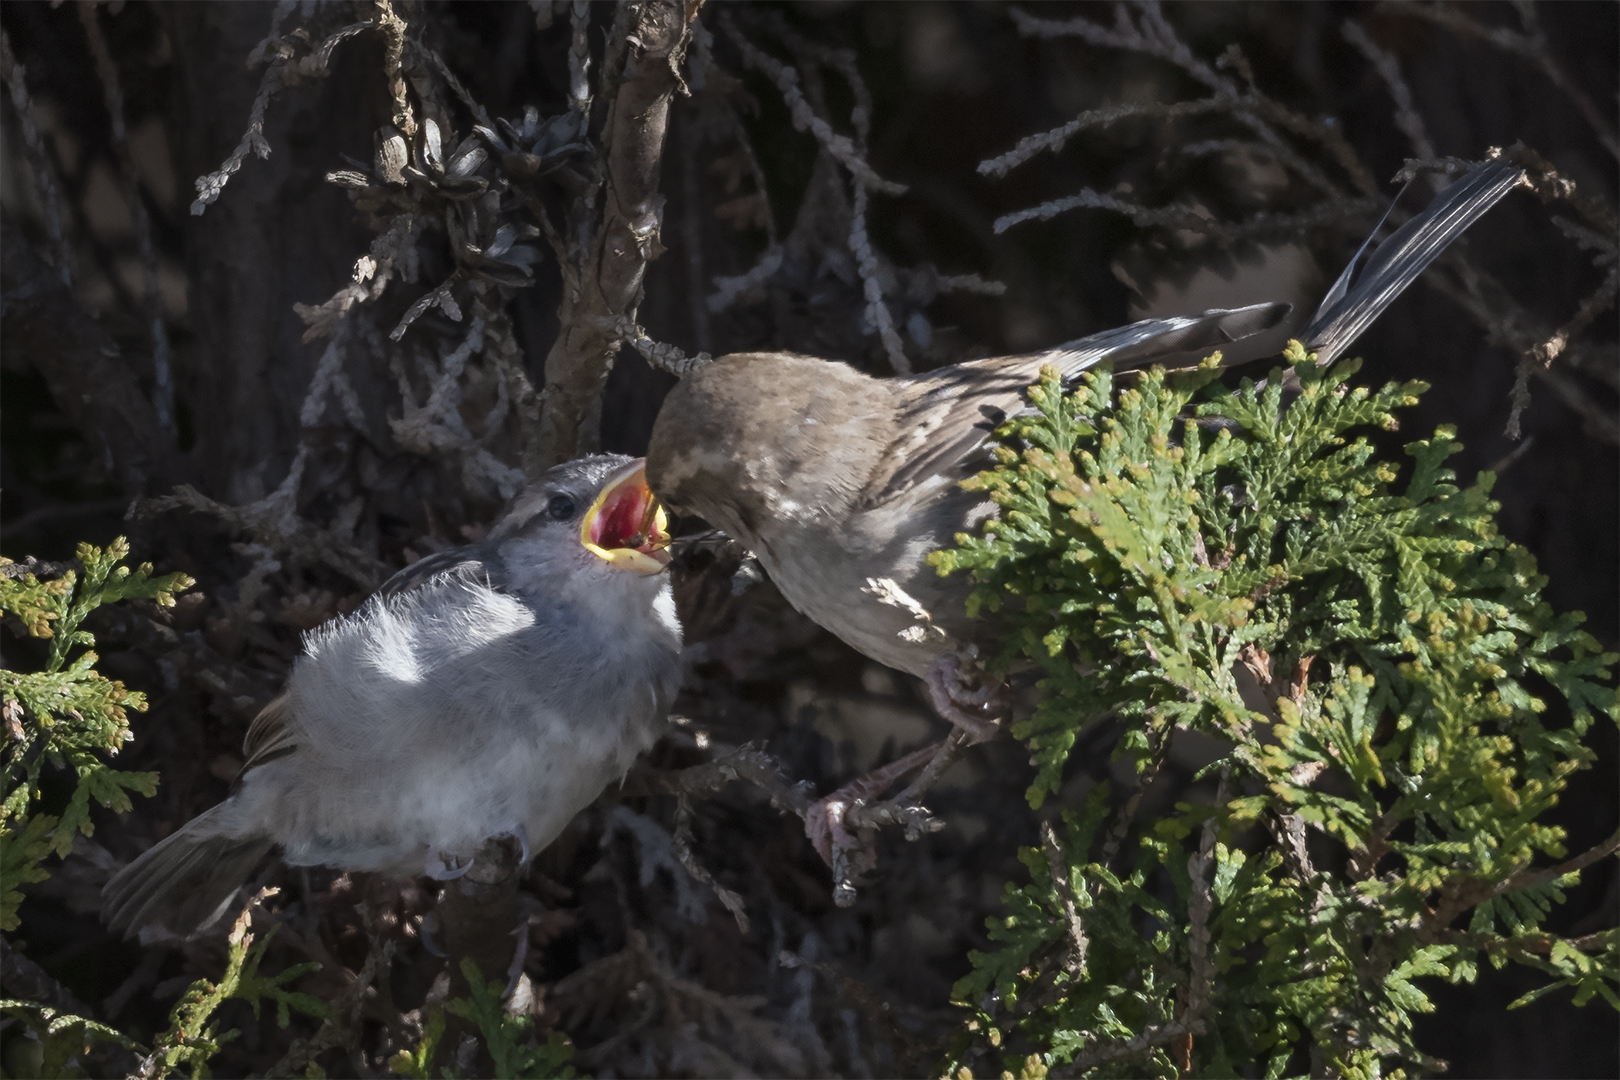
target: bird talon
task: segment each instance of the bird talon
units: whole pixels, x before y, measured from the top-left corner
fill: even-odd
[[[931,704],[942,717],[965,733],[970,744],[987,741],[1001,734],[1000,718],[986,715],[983,710],[1001,689],[1000,684],[993,683],[971,688],[961,674],[959,660],[956,655],[948,653],[937,658],[930,666],[925,677],[925,683]]]
[[[450,881],[460,878],[468,872],[474,861],[471,856],[465,857],[465,862],[460,861],[462,857],[442,852],[434,851],[429,853],[425,861],[424,872],[428,877],[438,881]]]
[[[928,763],[938,750],[931,746],[906,755],[853,781],[811,805],[804,813],[805,832],[817,852],[828,865],[837,869],[839,856],[854,849],[858,843],[845,826],[845,817],[850,809],[880,795],[903,776]]]
[[[526,866],[530,859],[530,846],[525,825],[519,822],[509,831],[499,834],[494,838],[511,838],[517,840],[520,846],[520,866]]]

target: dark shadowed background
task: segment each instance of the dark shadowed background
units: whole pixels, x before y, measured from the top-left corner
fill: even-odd
[[[5,299],[0,375],[0,554],[55,559],[128,533],[138,557],[200,581],[172,614],[133,610],[96,624],[103,668],[151,697],[122,765],[161,772],[159,793],[101,827],[25,904],[17,946],[109,1022],[143,1036],[158,1028],[180,987],[220,965],[218,944],[140,946],[111,939],[93,912],[105,873],[225,795],[248,721],[275,692],[308,629],[355,606],[386,572],[478,534],[501,508],[500,468],[520,465],[521,426],[493,363],[471,362],[458,385],[459,442],[434,444],[401,426],[428,398],[466,327],[430,311],[395,345],[386,332],[451,269],[443,228],[421,234],[417,280],[391,284],[344,346],[341,392],[322,402],[310,390],[328,341],[308,342],[294,304],[319,305],[343,286],[376,236],[328,171],[371,166],[374,131],[391,117],[380,39],[363,33],[336,45],[328,72],[284,87],[263,110],[268,159],[249,156],[205,213],[192,215],[193,179],[218,169],[242,137],[265,69],[244,64],[270,28],[277,4],[125,3],[91,12],[118,75],[120,137],[80,7],[8,0],[0,17],[62,213],[54,226],[14,89],[5,101],[0,162]],[[662,170],[662,254],[649,268],[638,319],[651,337],[693,353],[780,347],[888,373],[895,363],[868,315],[864,279],[875,276],[912,369],[1045,347],[1147,315],[1285,299],[1306,315],[1399,189],[1388,181],[1411,156],[1482,157],[1488,147],[1525,143],[1614,221],[1620,7],[1610,3],[1411,5],[1231,3],[1166,5],[1163,14],[1193,55],[1210,65],[1237,45],[1262,93],[1342,137],[1353,163],[1303,134],[1296,168],[1219,115],[1095,126],[995,177],[977,167],[1092,108],[1202,96],[1188,69],[1138,50],[1023,34],[1007,4],[922,2],[711,5],[701,16],[712,42],[673,110]],[[1030,773],[1017,746],[998,744],[958,768],[934,804],[950,827],[915,844],[883,836],[881,872],[850,910],[831,906],[828,875],[792,820],[739,787],[696,806],[696,857],[748,902],[748,935],[669,855],[674,800],[609,792],[538,860],[528,972],[547,989],[545,1020],[570,1034],[585,1069],[603,1075],[882,1075],[928,1071],[956,1018],[947,999],[1036,826],[1021,798]],[[1467,449],[1452,463],[1462,478],[1496,467],[1503,529],[1537,555],[1555,608],[1583,610],[1606,649],[1620,644],[1616,311],[1602,307],[1549,365],[1524,356],[1614,283],[1574,211],[1515,192],[1359,341],[1364,383],[1420,377],[1434,386],[1391,442],[1453,423]],[[767,582],[733,595],[734,558],[696,553],[676,581],[690,640],[708,642],[678,709],[685,719],[652,755],[662,767],[698,762],[705,747],[758,741],[819,792],[944,731],[910,679],[872,664],[789,609]],[[1616,1076],[1617,1014],[1554,994],[1512,1013],[1503,1006],[1538,983],[1533,972],[1485,969],[1474,986],[1437,986],[1419,1042],[1460,1076]],[[566,107],[568,17],[545,3],[421,3],[397,8],[492,116],[555,115]],[[326,997],[365,956],[354,905],[369,889],[394,911],[393,1001],[414,1008],[438,969],[412,929],[430,898],[363,880],[269,869],[290,905],[268,965],[321,959],[311,990]],[[738,37],[797,67],[805,99],[841,133],[869,91],[868,162],[906,193],[872,196],[865,218],[876,268],[850,253],[851,190],[766,76],[745,62]],[[607,383],[601,446],[639,454],[671,379],[625,348]],[[1615,728],[1594,727],[1600,764],[1574,781],[1556,815],[1578,851],[1614,832],[1620,804]],[[545,248],[531,285],[498,293],[534,384],[557,331],[561,278]],[[997,229],[997,218],[1088,189],[1140,208],[1179,205],[1213,221],[1261,223],[1228,241],[1092,207]],[[1551,925],[1574,934],[1616,925],[1620,875],[1611,859],[1590,870]],[[284,1054],[290,1034],[242,1010],[243,1036],[214,1062],[220,1075],[260,1074]],[[287,5],[279,33],[307,26],[313,41],[368,15],[341,4]],[[1183,792],[1199,762],[1184,760],[1142,809],[1151,814]],[[1078,746],[1070,802],[1111,768]],[[1052,4],[1031,14],[1112,24],[1109,7]],[[192,507],[130,506],[186,484],[202,496]],[[336,1051],[320,1060],[334,1076],[374,1067]],[[595,6],[592,43],[598,52],[613,8]],[[1415,210],[1433,189],[1420,177],[1402,204]],[[784,966],[783,949],[821,966]],[[33,659],[8,635],[8,658]]]

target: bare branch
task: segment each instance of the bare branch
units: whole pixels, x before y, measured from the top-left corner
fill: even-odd
[[[601,318],[596,321],[601,328],[610,330],[624,342],[631,345],[653,368],[678,376],[683,376],[700,367],[712,362],[713,358],[705,352],[689,357],[677,347],[655,341],[648,336],[643,328],[629,319],[619,318]]]
[[[1050,823],[1043,821],[1039,830],[1053,885],[1062,903],[1069,945],[1062,967],[1073,981],[1083,976],[1088,945],[1082,922],[1079,915],[1065,854]]]
[[[32,101],[27,89],[26,68],[16,61],[7,34],[0,28],[0,76],[5,82],[14,107],[18,115],[31,173],[39,195],[46,232],[51,245],[51,255],[56,261],[55,269],[65,285],[72,286],[72,253],[63,230],[61,187],[47,153],[35,119]]]
[[[1462,880],[1448,887],[1434,906],[1422,919],[1417,928],[1417,938],[1426,944],[1437,941],[1448,932],[1450,923],[1463,913],[1481,903],[1509,893],[1548,885],[1620,852],[1620,832],[1616,832],[1603,842],[1553,867],[1541,869],[1524,869],[1496,882]]]
[[[985,279],[976,274],[969,273],[960,275],[937,275],[933,283],[938,293],[960,292],[976,295],[998,297],[1005,294],[1007,287],[1003,282]]]
[[[1416,155],[1421,158],[1433,158],[1437,155],[1422,118],[1415,108],[1411,92],[1400,71],[1399,65],[1394,56],[1377,45],[1361,24],[1347,19],[1342,32],[1344,37],[1368,60],[1385,84],[1396,107],[1394,119],[1396,127],[1408,138]]]
[[[739,894],[719,884],[708,870],[699,863],[692,851],[692,808],[690,798],[686,793],[678,795],[673,845],[676,857],[691,876],[712,889],[721,903],[732,915],[741,934],[748,934],[750,926],[743,899]]]
[[[1148,207],[1087,188],[1072,196],[1057,199],[997,218],[992,227],[997,234],[1026,221],[1048,219],[1077,208],[1094,208],[1110,210],[1127,216],[1138,226],[1183,230],[1204,235],[1219,241],[1254,238],[1271,235],[1295,235],[1304,230],[1362,218],[1380,211],[1380,200],[1349,198],[1335,200],[1306,211],[1290,214],[1262,212],[1243,222],[1229,224],[1177,207]]]
[[[291,508],[307,461],[307,447],[300,447],[286,478],[277,490],[259,502],[241,507],[220,503],[202,494],[189,485],[179,485],[171,495],[139,501],[131,510],[135,517],[147,517],[179,508],[205,513],[225,525],[250,535],[270,550],[281,552],[302,565],[324,565],[343,575],[366,592],[376,587],[388,568],[329,530],[305,526]]]
[[[869,189],[855,177],[849,245],[862,280],[863,292],[866,302],[866,315],[881,339],[892,368],[897,375],[911,374],[911,367],[889,309],[883,298],[883,289],[878,275],[879,265],[866,230],[866,214]]]
[[[1205,86],[1236,103],[1232,115],[1281,155],[1287,155],[1306,180],[1327,195],[1340,195],[1338,186],[1292,151],[1273,128],[1273,124],[1320,144],[1350,177],[1353,188],[1368,196],[1377,190],[1377,184],[1339,128],[1300,115],[1222,75],[1200,58],[1179,38],[1155,2],[1134,4],[1136,18],[1133,22],[1130,9],[1118,4],[1113,28],[1079,17],[1063,21],[1040,19],[1014,7],[1009,13],[1022,34],[1045,38],[1078,37],[1094,45],[1137,52],[1171,63]],[[1248,64],[1234,48],[1224,56],[1222,66],[1247,70]]]
[[[293,304],[293,310],[308,326],[301,340],[308,343],[330,335],[354,305],[371,301],[380,297],[397,272],[407,281],[415,281],[417,256],[415,239],[425,223],[423,218],[407,211],[394,216],[385,231],[371,242],[369,254],[357,260],[349,282],[338,290],[326,301],[318,305]]]
[[[190,208],[191,215],[201,215],[208,206],[218,199],[229,180],[240,169],[250,151],[262,160],[270,157],[271,147],[263,135],[265,113],[270,100],[283,86],[283,62],[278,58],[266,70],[250,111],[248,127],[238,145],[215,172],[197,178],[195,185],[198,194]]]
[[[416,119],[407,95],[403,65],[407,26],[404,20],[394,12],[390,0],[375,0],[377,28],[383,33],[385,41],[385,70],[393,105],[392,124],[408,139],[414,137],[417,129]]]
[[[722,16],[722,26],[739,49],[746,65],[766,75],[776,85],[791,113],[795,130],[811,132],[827,152],[840,162],[863,187],[889,194],[903,194],[907,189],[906,185],[885,180],[873,170],[853,141],[847,136],[835,132],[827,122],[816,115],[799,87],[799,74],[793,67],[775,59],[753,45],[741,33],[728,16]]]
[[[474,314],[464,340],[443,358],[425,403],[418,405],[405,387],[403,416],[388,422],[395,438],[404,449],[425,455],[448,454],[460,458],[465,479],[470,487],[492,489],[501,499],[510,499],[524,486],[524,472],[499,461],[469,430],[461,415],[461,378],[471,355],[486,350],[485,321],[481,314]]]
[[[1191,101],[1168,103],[1132,103],[1087,110],[1068,123],[1043,133],[1022,138],[1011,151],[979,163],[978,174],[999,177],[1007,175],[1012,169],[1045,151],[1056,153],[1064,147],[1069,139],[1083,130],[1095,127],[1105,127],[1125,119],[1170,119],[1232,110],[1235,100],[1225,95]]]
[[[373,23],[361,22],[343,27],[312,48],[307,55],[295,58],[294,48],[279,37],[280,24],[296,5],[288,0],[281,0],[274,10],[269,35],[256,49],[251,61],[268,57],[269,63],[251,107],[248,126],[237,146],[217,171],[197,178],[194,183],[198,196],[189,209],[192,216],[201,215],[209,205],[216,201],[231,178],[241,167],[250,151],[262,160],[270,156],[271,148],[263,133],[266,111],[271,98],[284,87],[294,85],[306,78],[322,78],[328,73],[330,58],[337,45],[371,27]]]
[[[774,244],[764,252],[754,267],[744,274],[735,276],[717,276],[714,281],[717,291],[706,299],[708,311],[718,314],[728,309],[740,298],[759,290],[776,274],[783,264],[784,254],[783,248]]]
[[[537,463],[549,465],[597,448],[602,393],[619,344],[617,333],[598,324],[598,318],[635,318],[647,264],[664,250],[659,241],[664,199],[657,190],[670,101],[680,84],[677,72],[689,36],[688,15],[696,16],[677,0],[654,0],[634,10],[634,26],[625,36],[621,65],[604,122],[602,141],[606,170],[600,225],[591,233],[592,201],[585,199],[578,226],[588,237],[578,288],[567,293],[559,310],[559,334],[547,358]],[[617,46],[610,41],[610,59]]]
[[[1529,403],[1529,380],[1533,377],[1547,383],[1572,410],[1582,417],[1590,433],[1611,443],[1620,443],[1620,423],[1577,386],[1564,372],[1541,359],[1558,341],[1558,332],[1548,329],[1526,312],[1502,286],[1470,263],[1456,260],[1453,267],[1461,280],[1460,286],[1441,275],[1429,275],[1424,279],[1436,290],[1460,304],[1485,331],[1489,343],[1509,350],[1520,358],[1505,433],[1514,440],[1521,436],[1520,417]],[[1587,303],[1603,303],[1595,292]],[[1599,292],[1611,289],[1607,277]],[[1567,350],[1567,337],[1562,347]]]
[[[421,59],[425,59],[433,68],[451,91],[473,114],[478,123],[487,128],[493,128],[494,124],[484,106],[476,101],[437,52],[422,45],[418,42],[407,39],[406,45]]]
[[[1552,55],[1546,39],[1537,26],[1534,33],[1518,33],[1506,27],[1486,27],[1468,16],[1465,9],[1442,3],[1382,4],[1378,8],[1378,12],[1423,19],[1462,35],[1476,38],[1501,51],[1523,58],[1539,69],[1548,80],[1571,100],[1607,151],[1620,158],[1620,141],[1616,140],[1614,123],[1600,113],[1596,105],[1564,72]]]

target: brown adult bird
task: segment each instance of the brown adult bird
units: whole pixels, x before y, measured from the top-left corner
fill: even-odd
[[[666,398],[654,427],[647,456],[648,483],[670,508],[701,517],[749,547],[789,603],[863,654],[925,680],[934,707],[975,742],[997,732],[985,688],[972,689],[958,669],[994,631],[992,624],[966,617],[967,576],[940,577],[924,558],[995,513],[994,505],[959,484],[986,465],[988,436],[1001,421],[1025,406],[1025,392],[1045,364],[1056,365],[1067,381],[1105,360],[1118,369],[1193,363],[1219,348],[1229,364],[1259,358],[1253,345],[1286,317],[1288,304],[1263,304],[1184,317],[1146,320],[1036,353],[971,361],[903,377],[878,379],[838,362],[776,351],[725,355],[685,376]],[[1462,176],[1377,248],[1358,278],[1352,260],[1299,338],[1325,364],[1336,359],[1438,254],[1524,177],[1520,167],[1494,159]]]

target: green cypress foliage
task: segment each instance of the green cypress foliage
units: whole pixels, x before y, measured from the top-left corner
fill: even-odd
[[[91,835],[90,800],[123,814],[131,808],[129,791],[151,796],[158,780],[156,773],[116,771],[103,758],[117,753],[129,738],[128,713],[148,708],[143,695],[96,671],[95,638],[81,626],[87,616],[100,605],[142,599],[172,607],[174,594],[191,587],[194,581],[181,573],[153,577],[150,563],[134,569],[121,565],[130,548],[120,537],[105,549],[81,543],[76,554],[84,572],[70,569],[45,582],[32,573],[0,578],[0,611],[18,618],[29,636],[49,640],[49,651],[40,672],[0,671],[0,710],[5,721],[4,794],[0,815],[0,931],[18,931],[22,885],[45,880],[49,855],[68,855],[77,834]],[[217,1032],[214,1013],[230,997],[250,1002],[256,1016],[264,999],[275,1003],[278,1025],[287,1027],[291,1010],[324,1017],[327,1007],[315,997],[287,989],[287,985],[318,967],[315,963],[297,964],[271,977],[258,971],[274,928],[255,947],[246,909],[230,931],[227,970],[217,984],[204,979],[192,984],[171,1011],[169,1029],[158,1035],[150,1052],[116,1029],[35,1001],[0,999],[0,1012],[21,1021],[35,1041],[14,1040],[14,1046],[37,1051],[28,1074],[46,1077],[85,1076],[85,1063],[101,1045],[114,1044],[138,1056],[142,1074],[162,1078],[184,1068],[193,1076],[206,1076],[208,1060],[238,1031]],[[47,767],[72,770],[76,782],[61,816],[37,812],[41,775]]]
[[[1406,446],[1407,463],[1381,461],[1369,432],[1396,429],[1395,413],[1427,388],[1415,382],[1374,391],[1348,385],[1358,363],[1322,370],[1293,343],[1289,369],[1231,391],[1217,383],[1218,356],[1193,371],[1145,373],[1124,389],[1108,370],[1092,372],[1067,396],[1052,368],[1030,392],[1033,412],[1000,428],[996,467],[967,482],[1000,506],[999,519],[932,558],[941,572],[970,571],[976,584],[971,608],[997,610],[1010,631],[999,667],[1038,666],[1045,698],[1012,732],[1033,751],[1032,808],[1056,792],[1079,730],[1110,714],[1124,723],[1117,751],[1149,781],[1179,730],[1225,739],[1216,804],[1191,806],[1127,831],[1134,801],[1113,815],[1103,787],[1022,855],[1030,879],[1006,886],[1006,915],[990,922],[994,950],[976,954],[954,997],[972,1013],[945,1066],[950,1074],[1212,1075],[1313,1073],[1368,1077],[1439,1066],[1413,1043],[1412,1014],[1431,1010],[1426,980],[1472,981],[1481,962],[1531,964],[1549,975],[1538,995],[1568,987],[1578,1005],[1598,996],[1617,1008],[1617,931],[1563,941],[1542,926],[1581,868],[1614,852],[1620,837],[1571,859],[1561,829],[1542,820],[1573,773],[1593,761],[1582,739],[1598,714],[1618,719],[1611,655],[1579,627],[1583,617],[1551,611],[1533,557],[1498,534],[1489,472],[1464,489],[1444,464],[1459,448],[1451,428]]]
[[[158,781],[155,773],[118,771],[108,766],[101,756],[116,754],[131,736],[127,713],[146,710],[145,696],[95,671],[94,637],[80,625],[100,605],[141,598],[172,607],[174,594],[194,584],[184,573],[152,577],[149,563],[132,570],[120,564],[130,550],[122,537],[104,549],[81,543],[77,553],[84,573],[70,569],[52,580],[40,581],[34,573],[0,578],[0,610],[19,619],[29,636],[50,641],[43,671],[23,672],[0,669],[0,706],[5,722],[3,799],[0,803],[0,930],[17,930],[21,884],[44,880],[43,860],[50,854],[67,855],[77,834],[91,835],[90,799],[123,814],[131,807],[128,791],[152,795]],[[38,797],[41,772],[47,766],[72,769],[77,782],[67,807],[60,816],[29,812]]]

